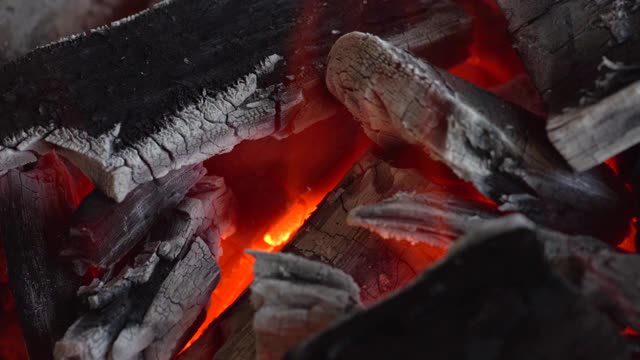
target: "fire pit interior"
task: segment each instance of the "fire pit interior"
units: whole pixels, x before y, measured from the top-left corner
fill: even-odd
[[[640,3],[630,0],[167,0],[0,0],[0,359],[372,359],[640,359],[640,268],[636,233],[640,184],[640,25]]]

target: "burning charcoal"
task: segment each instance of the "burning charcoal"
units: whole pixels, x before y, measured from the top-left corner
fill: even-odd
[[[233,232],[234,226],[226,216],[233,218],[233,196],[226,187],[222,179],[215,177],[205,177],[196,184],[178,205],[163,216],[150,232],[149,239],[131,266],[127,267],[115,278],[105,284],[99,283],[81,289],[80,294],[87,301],[90,310],[73,325],[56,345],[56,359],[105,359],[108,355],[116,359],[128,359],[143,356],[155,359],[169,359],[179,350],[185,334],[208,302],[209,297],[219,280],[219,268],[215,257],[219,252],[219,232],[227,236]]]
[[[359,288],[350,276],[338,270],[324,264],[288,254],[273,254],[251,251],[256,260],[254,267],[255,279],[251,287],[251,301],[256,310],[254,321],[254,328],[257,338],[257,359],[281,359],[290,348],[306,337],[325,328],[341,317],[359,308]]]
[[[228,3],[205,0],[164,1],[146,13],[48,47],[38,49],[28,57],[0,68],[0,107],[10,120],[0,123],[0,172],[35,160],[33,151],[44,143],[56,145],[61,154],[78,166],[108,196],[120,202],[140,184],[162,177],[172,170],[201,162],[214,155],[228,152],[241,141],[274,135],[281,137],[286,129],[322,119],[314,110],[323,107],[322,116],[333,114],[337,106],[322,84],[326,55],[338,34],[358,29],[375,33],[415,49],[424,49],[453,37],[462,42],[470,40],[470,19],[450,1],[418,0],[409,8],[384,0],[332,0],[315,3],[301,0],[257,0]]]
[[[635,1],[617,0],[605,1],[577,0],[565,1],[543,0],[497,0],[506,17],[515,47],[529,72],[531,78],[545,99],[552,113],[560,113],[565,107],[576,107],[585,90],[591,88],[599,75],[598,66],[604,57],[616,62],[633,63],[640,63],[640,37],[637,30],[640,26],[640,9]]]
[[[219,282],[220,276],[220,270],[215,259],[211,253],[207,244],[201,238],[196,238],[186,256],[177,263],[156,294],[141,323],[137,324],[130,324],[123,329],[113,345],[111,356],[115,359],[137,359],[143,352],[146,359],[170,360],[179,351],[185,335],[200,313],[208,303],[211,293]]]
[[[571,282],[587,297],[619,319],[620,322],[640,330],[640,287],[637,280],[640,275],[640,257],[635,254],[623,253],[596,239],[583,236],[570,236],[540,227],[525,219],[518,219],[519,226],[536,232],[538,240],[544,245],[545,257],[567,281]],[[461,199],[453,200],[428,194],[423,195],[402,193],[376,204],[371,204],[355,208],[350,212],[348,220],[350,224],[364,227],[386,238],[433,244],[449,247],[456,238],[470,231],[479,224],[489,219],[500,217],[499,213],[480,203]]]
[[[580,171],[587,170],[600,164],[626,150],[640,142],[640,80],[593,105],[574,110],[550,119],[547,126],[550,140],[575,170]]]
[[[71,219],[73,203],[73,189],[69,188],[68,174],[62,162],[53,153],[42,158],[34,169],[11,170],[0,178],[0,236],[3,242],[6,255],[9,278],[29,355],[33,359],[52,359],[53,341],[62,335],[67,327],[72,323],[74,314],[75,292],[81,280],[57,261],[59,241]]]
[[[388,299],[364,311],[356,313],[319,334],[313,336],[291,350],[285,359],[351,359],[355,358],[382,359],[391,356],[403,359],[594,359],[629,359],[630,355],[625,343],[611,321],[582,296],[576,293],[555,275],[544,258],[542,247],[534,232],[516,216],[488,222],[458,241],[445,258],[418,277],[412,285]]]
[[[202,166],[191,166],[172,172],[160,180],[142,185],[133,192],[121,203],[117,203],[107,197],[98,190],[95,191],[84,200],[74,215],[70,235],[63,247],[62,255],[70,257],[77,263],[88,264],[108,269],[125,255],[147,235],[163,210],[174,207],[181,201],[190,188],[204,176],[205,170]],[[83,270],[85,266],[78,266],[79,270]]]
[[[434,194],[398,193],[392,197],[376,204],[372,204],[356,207],[350,211],[347,220],[350,225],[364,227],[384,238],[409,241],[413,243],[423,242],[438,247],[449,248],[453,241],[470,229],[489,219],[497,218],[501,214],[491,205],[453,197],[449,194]]]
[[[503,210],[522,212],[535,221],[565,232],[591,235],[613,242],[620,241],[628,230],[631,214],[628,192],[621,181],[608,169],[600,168],[577,174],[572,171],[546,138],[544,122],[531,114],[435,67],[421,61],[374,36],[360,33],[351,33],[338,40],[331,51],[327,72],[327,82],[330,90],[362,123],[365,130],[373,139],[382,144],[401,141],[421,146],[429,155],[445,163],[461,178],[472,182],[480,192],[498,202]]]

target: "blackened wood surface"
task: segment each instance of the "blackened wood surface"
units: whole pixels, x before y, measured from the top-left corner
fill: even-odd
[[[71,225],[70,234],[63,243],[62,255],[83,264],[105,268],[109,268],[114,265],[147,235],[158,219],[161,213],[178,205],[190,189],[204,176],[206,171],[203,167],[198,165],[174,171],[163,178],[140,186],[134,191],[121,203],[117,203],[96,190],[84,200],[74,215]],[[83,266],[77,268],[82,273]]]
[[[635,1],[615,0],[605,0],[601,1],[581,0],[560,1],[554,0],[497,0],[507,18],[516,48],[529,72],[530,76],[548,103],[551,112],[556,113],[569,106],[577,106],[580,98],[584,95],[580,90],[589,90],[593,88],[599,75],[598,66],[605,57],[613,61],[620,61],[624,63],[637,63],[640,59],[640,10]]]
[[[356,32],[345,35],[336,42],[330,53],[327,71],[327,84],[330,90],[354,115],[362,124],[370,138],[382,145],[405,143],[418,145],[430,156],[444,163],[462,179],[472,182],[479,191],[500,205],[502,210],[521,212],[533,220],[551,228],[573,234],[586,234],[612,242],[620,242],[628,230],[631,218],[631,206],[628,192],[623,183],[606,166],[582,173],[575,173],[548,140],[544,120],[477,87],[472,84],[414,56],[373,35]]]
[[[43,157],[35,169],[22,171],[12,169],[0,179],[0,231],[6,255],[11,287],[16,300],[16,305],[29,355],[33,359],[51,359],[54,342],[60,337],[73,320],[75,309],[75,292],[81,280],[74,275],[69,267],[61,263],[57,256],[61,240],[70,221],[72,210],[72,196],[67,172],[62,162],[54,154]]]
[[[0,170],[33,160],[34,144],[43,139],[64,149],[63,153],[91,177],[107,195],[120,200],[138,184],[162,176],[172,169],[202,161],[215,154],[228,151],[241,140],[275,134],[285,122],[283,114],[297,111],[302,95],[288,92],[292,83],[322,77],[325,56],[339,34],[357,29],[377,33],[410,48],[419,48],[468,30],[469,19],[448,1],[412,0],[402,6],[391,0],[305,1],[299,0],[177,0],[160,4],[153,10],[111,27],[97,30],[87,35],[40,49],[0,69],[0,112],[4,114],[0,122]],[[288,82],[284,89],[273,87]]]
[[[537,241],[535,232],[521,226],[512,218],[505,218],[476,229],[460,240],[443,260],[425,272],[409,287],[385,301],[336,324],[324,332],[305,341],[290,352],[285,359],[391,359],[464,359],[468,360],[529,359],[577,360],[630,359],[630,354],[615,325],[583,297],[576,293],[554,274],[544,258],[541,244]]]

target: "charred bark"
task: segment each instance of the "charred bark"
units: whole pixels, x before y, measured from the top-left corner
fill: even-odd
[[[550,0],[527,0],[521,1],[497,0],[506,17],[515,45],[532,79],[547,102],[552,113],[560,113],[564,108],[577,106],[585,91],[593,88],[599,75],[598,66],[604,57],[616,62],[635,63],[640,62],[640,36],[637,31],[640,26],[640,9],[634,1],[616,0],[594,1],[586,0],[560,1]]]
[[[529,113],[433,66],[417,59],[377,37],[360,33],[352,33],[341,38],[332,49],[327,72],[328,89],[356,116],[372,139],[382,144],[401,142],[419,145],[432,157],[446,164],[461,178],[472,182],[478,190],[501,205],[502,210],[521,212],[534,220],[552,228],[574,234],[587,234],[613,242],[620,241],[628,230],[631,213],[628,193],[623,184],[609,169],[601,168],[578,174],[574,173],[547,139],[543,121]]]
[[[88,265],[103,268],[109,268],[115,264],[146,236],[157,221],[161,213],[178,205],[187,193],[204,175],[206,170],[199,165],[176,170],[159,180],[142,185],[134,191],[122,202],[118,203],[107,197],[97,189],[84,200],[74,215],[69,236],[64,241],[62,255],[73,260],[78,271],[83,274]]]
[[[54,341],[59,338],[73,321],[74,314],[75,292],[80,283],[80,278],[75,275],[58,260],[57,255],[62,237],[70,221],[73,208],[72,195],[65,166],[55,155],[51,154],[41,159],[37,166],[30,170],[12,170],[0,178],[0,216],[4,219],[0,223],[0,232],[3,242],[7,260],[9,278],[29,355],[32,359],[51,359]]]
[[[216,154],[227,152],[240,141],[273,135],[280,136],[332,113],[333,104],[322,82],[326,54],[339,34],[357,29],[375,33],[412,49],[421,49],[452,38],[465,40],[470,20],[449,1],[416,0],[409,6],[399,6],[390,0],[309,2],[298,0],[253,0],[231,1],[182,0],[163,2],[152,10],[105,28],[41,49],[0,69],[0,108],[7,120],[0,123],[0,171],[34,161],[35,155],[53,145],[87,174],[105,194],[119,201],[138,185],[163,176],[173,169],[200,162]]]
[[[254,267],[255,278],[251,286],[251,301],[256,310],[253,325],[256,336],[256,359],[281,359],[289,349],[305,338],[324,329],[340,318],[358,309],[360,289],[350,276],[339,270],[324,264],[288,254],[275,254],[252,252],[256,259]]]
[[[143,357],[150,359],[171,359],[179,350],[184,338],[209,299],[211,292],[219,282],[220,272],[216,259],[219,254],[219,235],[222,230],[225,236],[234,231],[229,223],[233,218],[233,198],[220,178],[207,177],[199,182],[176,208],[164,214],[163,220],[157,224],[151,232],[143,250],[135,259],[134,263],[127,267],[115,278],[105,284],[97,281],[89,287],[80,289],[79,295],[86,301],[88,311],[69,328],[63,339],[56,344],[56,359],[105,359],[109,356],[118,359],[131,359]]]
[[[610,320],[556,276],[544,258],[541,244],[537,241],[535,232],[520,224],[517,218],[508,218],[489,223],[471,232],[457,243],[443,260],[425,272],[408,288],[368,310],[357,313],[297,346],[287,355],[286,359],[343,359],[362,358],[383,359],[391,356],[406,359],[510,359],[630,359],[630,354],[623,339],[618,334],[618,330]]]

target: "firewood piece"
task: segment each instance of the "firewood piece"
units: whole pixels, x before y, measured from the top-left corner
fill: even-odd
[[[176,206],[184,197],[192,186],[198,182],[205,174],[205,170],[202,165],[187,167],[174,171],[163,178],[140,186],[121,203],[117,203],[96,190],[83,201],[73,218],[70,235],[66,240],[62,252],[64,256],[70,257],[78,264],[88,264],[105,268],[110,267],[125,255],[149,233],[162,211]],[[84,270],[84,266],[78,265],[78,270]]]
[[[359,308],[359,288],[350,276],[339,270],[326,265],[289,254],[273,254],[251,251],[256,260],[254,267],[255,278],[251,286],[251,301],[256,310],[253,324],[257,337],[256,359],[281,359],[291,347],[310,335],[322,330],[341,317]]]
[[[184,336],[208,302],[211,293],[219,281],[220,277],[220,271],[216,259],[211,253],[207,244],[198,237],[193,243],[187,255],[177,263],[169,275],[165,279],[140,324],[130,324],[123,329],[113,345],[111,356],[116,359],[132,359],[137,358],[144,353],[145,359],[171,359],[180,349],[181,341],[185,340]]]
[[[357,207],[350,211],[347,220],[349,225],[363,227],[387,239],[405,240],[414,243],[424,242],[431,245],[448,249],[452,242],[472,228],[488,219],[492,219],[500,216],[500,212],[490,205],[454,197],[450,194],[434,194],[399,193],[376,204],[370,204]]]
[[[548,121],[547,128],[549,138],[556,148],[560,152],[573,168],[579,171],[584,171],[592,168],[615,156],[640,142],[640,80],[593,105],[585,107],[553,117]]]
[[[351,33],[338,40],[331,51],[327,72],[328,89],[356,116],[372,139],[382,143],[399,140],[421,146],[430,156],[443,162],[464,180],[471,181],[479,191],[502,205],[501,209],[521,212],[535,221],[565,232],[590,235],[619,243],[628,229],[631,216],[628,191],[609,169],[600,168],[584,173],[573,173],[545,136],[544,122],[531,114],[433,66],[419,60],[375,36],[359,33]]]
[[[54,356],[56,360],[69,359],[94,360],[106,359],[111,347],[113,340],[125,325],[129,315],[133,306],[133,300],[125,296],[114,301],[104,308],[99,310],[98,312],[86,314],[76,321],[67,331],[62,339],[55,344]]]
[[[51,359],[55,339],[62,335],[67,327],[73,322],[75,297],[75,292],[81,280],[57,260],[58,240],[63,236],[71,218],[73,203],[72,189],[69,187],[68,174],[62,162],[52,153],[42,158],[34,170],[12,170],[0,178],[0,214],[3,219],[0,223],[0,235],[2,239],[6,256],[10,283],[29,356],[34,359]]]
[[[308,107],[307,84],[323,77],[326,54],[339,34],[357,29],[396,39],[404,46],[423,48],[470,31],[470,19],[450,1],[418,0],[408,8],[387,0],[332,0],[315,3],[299,0],[245,0],[238,1],[183,0],[163,2],[150,11],[83,36],[40,49],[0,69],[0,109],[8,119],[0,123],[0,171],[31,161],[43,142],[57,146],[60,152],[84,171],[105,194],[119,201],[138,185],[163,176],[170,171],[228,151],[241,141],[273,135],[282,136],[282,126],[295,121],[281,115],[310,114],[317,106]],[[310,96],[322,95],[331,100],[324,86]],[[426,27],[420,31],[413,26]]]
[[[552,113],[559,113],[564,108],[577,106],[583,90],[592,89],[599,75],[598,68],[603,56],[615,62],[636,63],[640,61],[640,37],[637,30],[640,26],[640,9],[633,1],[611,0],[594,2],[589,0],[557,1],[553,0],[525,0],[519,1],[497,0],[506,17],[515,45],[532,79],[548,104]]]
[[[535,232],[522,225],[517,216],[489,222],[458,241],[445,258],[425,272],[410,286],[394,296],[365,311],[357,313],[321,333],[306,340],[287,354],[286,359],[347,359],[356,357],[378,359],[393,357],[405,359],[531,359],[535,358],[558,359],[629,359],[630,355],[614,324],[583,297],[576,293],[555,275],[544,258],[541,244],[537,241]]]
[[[587,297],[603,308],[607,309],[623,323],[638,329],[640,325],[640,287],[637,280],[640,273],[640,255],[623,253],[596,239],[584,236],[570,236],[538,226],[527,220],[518,220],[521,226],[536,232],[537,239],[543,244],[546,258],[565,279],[573,284]],[[456,238],[463,235],[488,219],[494,219],[502,215],[483,204],[468,200],[450,199],[429,194],[416,194],[400,193],[393,197],[376,204],[370,204],[355,208],[350,212],[348,220],[350,224],[364,227],[386,238],[441,245],[448,248]]]

